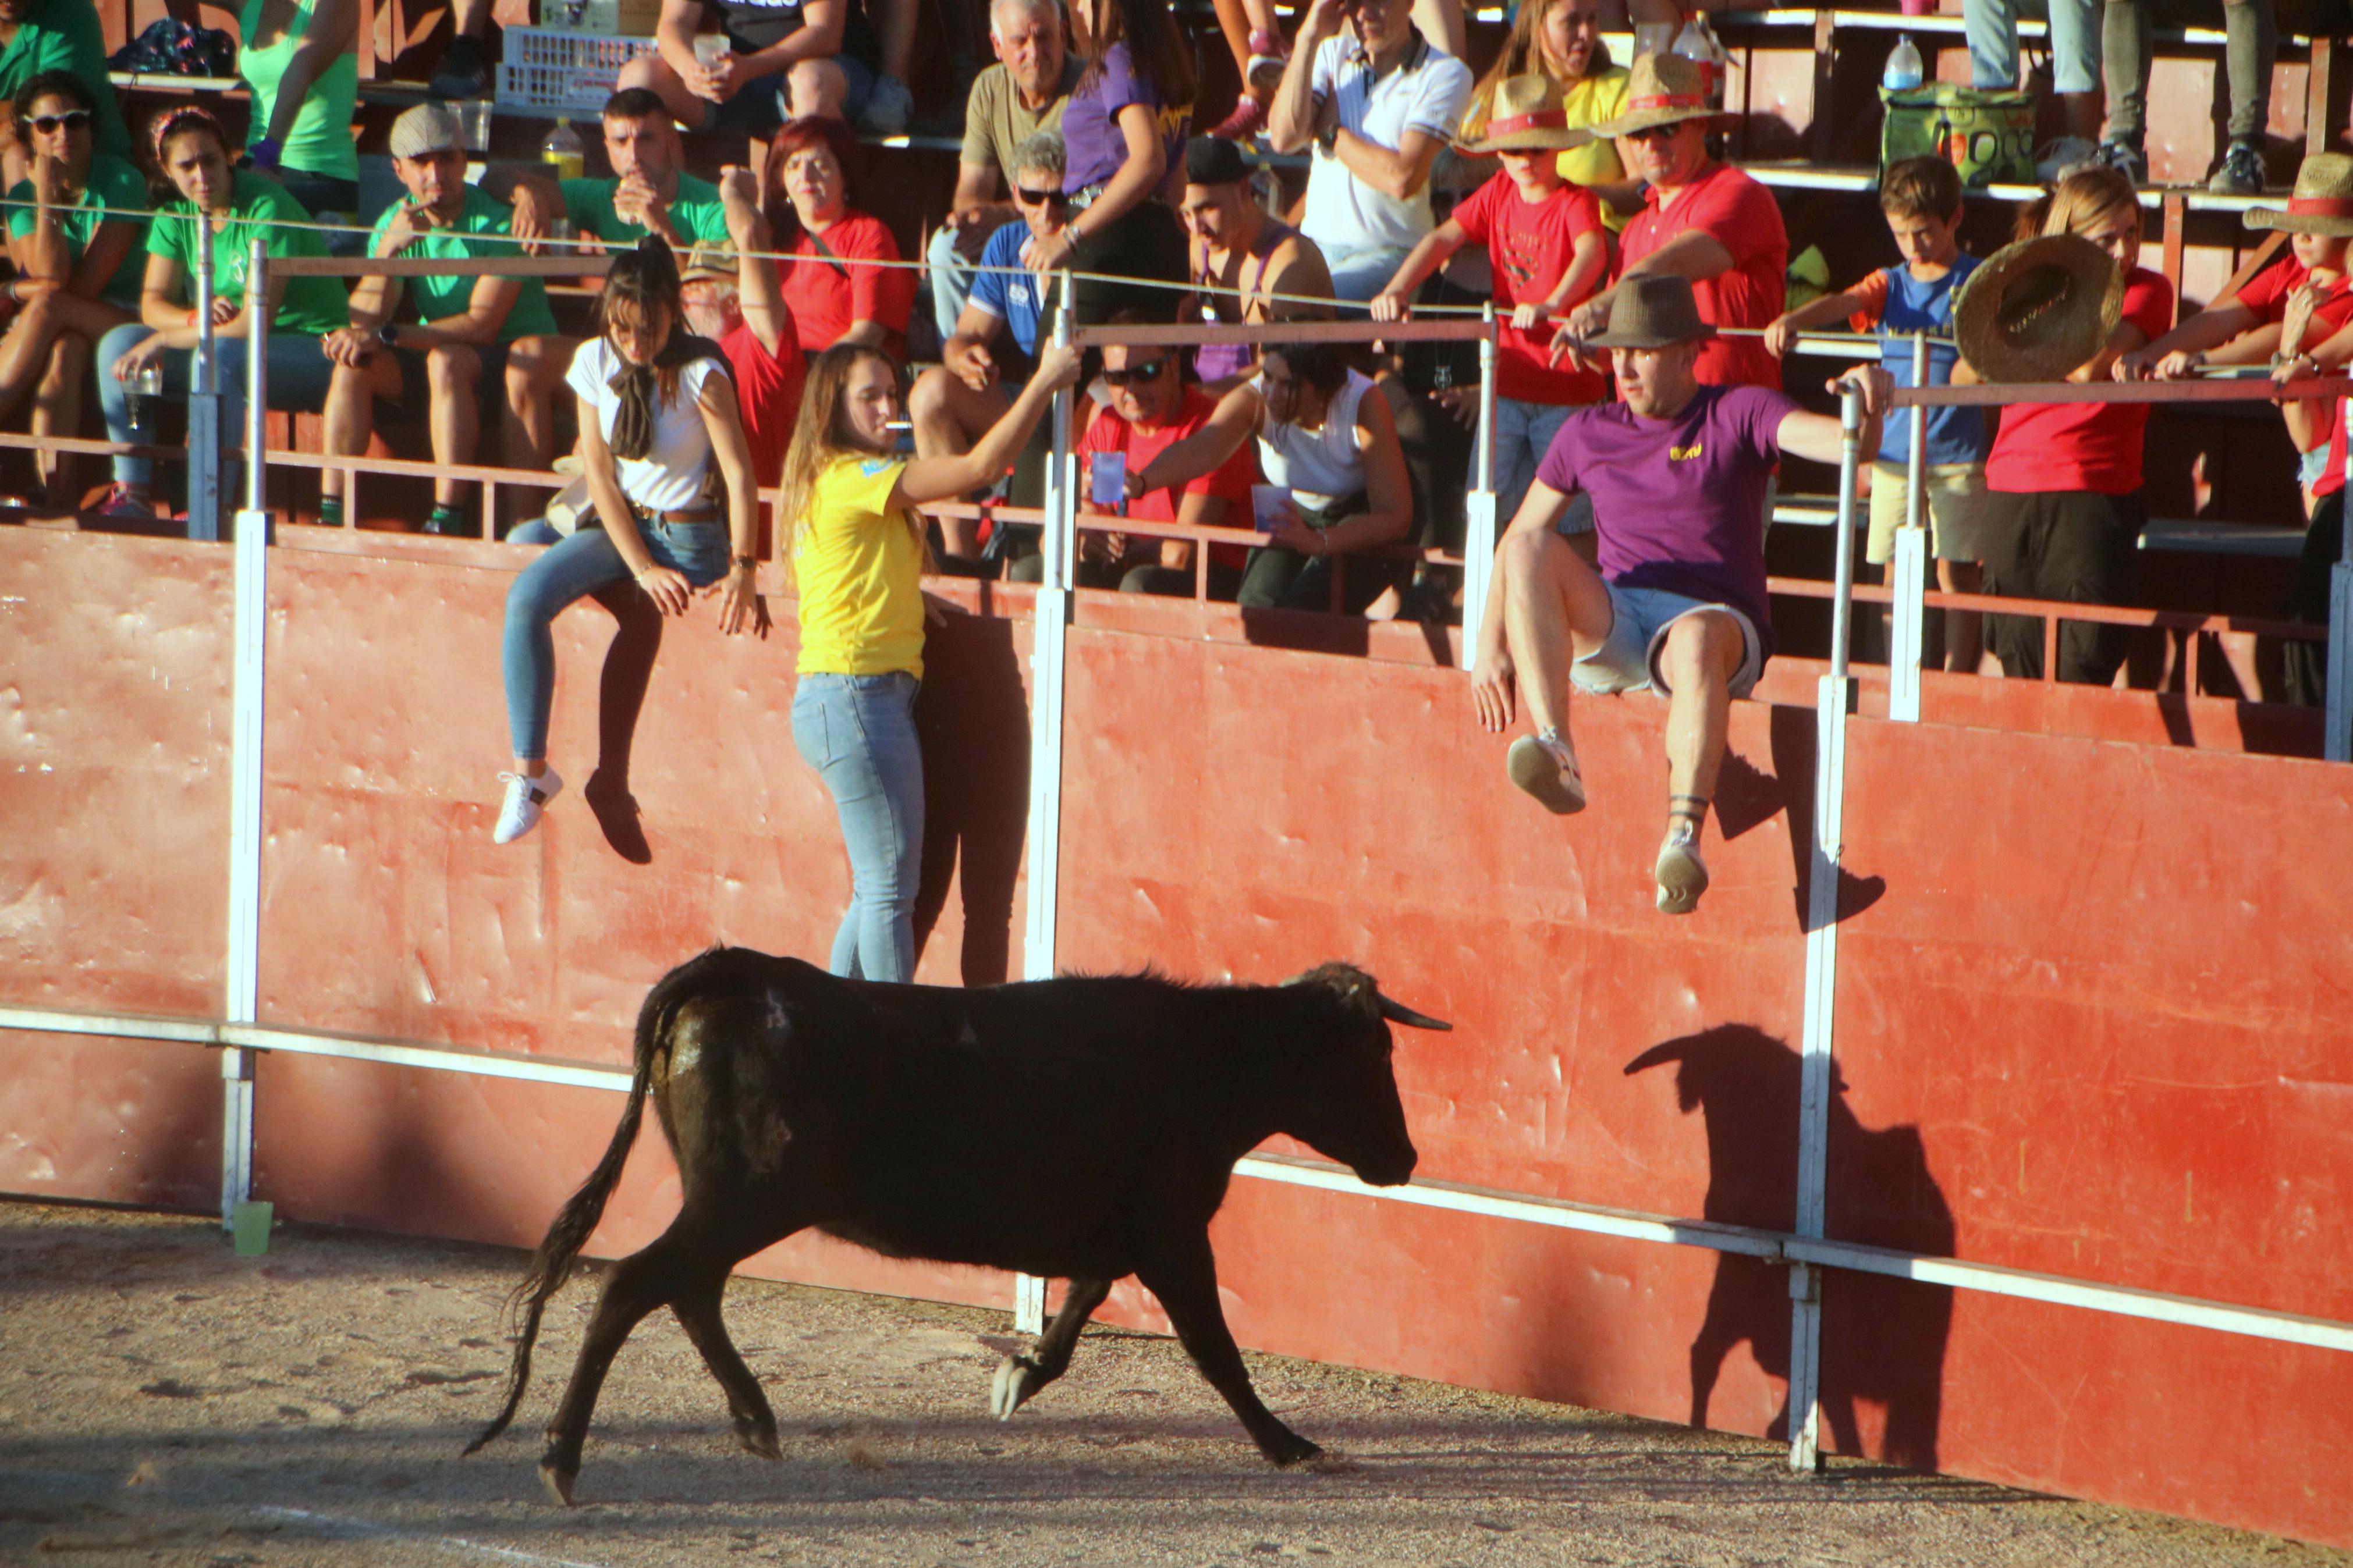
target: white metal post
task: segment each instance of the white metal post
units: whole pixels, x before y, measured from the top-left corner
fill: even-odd
[[[217,341],[212,316],[216,288],[209,216],[198,212],[186,219],[195,226],[194,251],[196,323],[199,335],[190,369],[186,424],[188,459],[185,469],[188,538],[209,542],[220,539],[219,474],[222,444],[218,420],[217,374]]]
[[[1890,718],[1904,721],[1917,721],[1920,716],[1920,679],[1925,645],[1927,499],[1926,494],[1926,467],[1924,454],[1927,408],[1915,405],[1909,412],[1910,445],[1907,461],[1907,505],[1905,523],[1895,531],[1889,569],[1894,586],[1890,656]],[[1927,386],[1929,367],[1926,332],[1915,330],[1913,349],[1915,390]]]
[[[2325,648],[2327,680],[2323,756],[2332,762],[2353,762],[2353,426],[2343,422],[2353,417],[2353,395],[2339,399],[2339,426],[2348,431],[2346,464],[2348,486],[2340,495],[2340,557],[2331,568],[2328,637]]]
[[[264,240],[258,237],[251,241],[248,268],[246,300],[247,353],[245,433],[247,468],[246,514],[256,527],[266,528],[267,350],[269,345],[268,258]],[[246,519],[240,519],[239,536],[242,540]]]
[[[1484,616],[1488,595],[1492,590],[1497,527],[1493,438],[1496,367],[1494,310],[1491,302],[1482,310],[1485,334],[1479,340],[1480,382],[1478,425],[1472,468],[1477,482],[1465,499],[1464,602],[1460,664],[1467,671],[1475,665],[1478,632]]]
[[[1076,559],[1077,473],[1071,434],[1073,406],[1079,389],[1059,391],[1052,405],[1052,454],[1047,478],[1042,549],[1043,577],[1036,596],[1033,622],[1029,807],[1026,828],[1028,885],[1022,972],[1026,980],[1052,979],[1057,968],[1057,912],[1065,677],[1073,564]],[[1017,1332],[1043,1332],[1044,1280],[1017,1274],[1015,1310]],[[1067,272],[1060,275],[1060,307],[1055,319],[1054,343],[1067,348],[1072,336],[1071,284]]]
[[[1841,397],[1842,447],[1831,673],[1820,682],[1813,837],[1810,851],[1796,1204],[1793,1229],[1799,1237],[1820,1237],[1824,1228],[1836,976],[1836,939],[1846,727],[1852,689],[1848,658],[1854,527],[1861,453],[1862,403],[1860,390],[1849,384]],[[1819,1426],[1820,1300],[1819,1270],[1802,1263],[1793,1267],[1789,1284],[1793,1310],[1788,1412],[1790,1468],[1809,1473],[1820,1465]]]

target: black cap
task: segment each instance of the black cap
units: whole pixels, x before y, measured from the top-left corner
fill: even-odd
[[[1186,151],[1186,177],[1188,184],[1206,185],[1243,183],[1249,179],[1250,172],[1237,142],[1221,138],[1200,136],[1191,140]]]

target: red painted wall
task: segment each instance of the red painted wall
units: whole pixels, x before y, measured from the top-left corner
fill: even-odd
[[[1661,826],[1660,705],[1646,698],[1580,703],[1576,721],[1593,808],[1565,823],[1512,792],[1438,645],[1418,634],[1090,598],[1071,638],[1061,933],[1065,964],[1265,980],[1345,956],[1458,1031],[1399,1034],[1399,1073],[1429,1176],[1780,1228],[1789,1224],[1813,732],[1809,666],[1783,660],[1763,702],[1738,706],[1702,913],[1681,922],[1654,915],[1648,872]],[[1858,720],[1851,742],[1831,1229],[1840,1237],[2333,1317],[2353,1318],[2342,1205],[2353,1175],[2353,1040],[2340,1020],[2353,947],[2332,872],[2353,856],[2353,771],[2237,752],[2294,730],[2259,710],[1972,682],[1930,692],[1931,725]],[[615,622],[593,605],[565,616],[553,758],[568,787],[531,839],[489,844],[504,742],[496,628],[518,551],[292,531],[273,562],[261,1012],[270,1021],[619,1062],[645,986],[708,941],[821,954],[847,893],[830,805],[789,739],[790,636],[724,640],[702,616],[666,629],[634,731],[599,708]],[[220,994],[225,901],[227,555],[201,546],[7,531],[0,540],[0,996],[12,1002],[209,1014]],[[2353,1357],[1838,1274],[1826,1284],[1826,1398],[1836,1447],[2016,1483],[2353,1543]],[[1784,1276],[1743,1260],[1240,1181],[1217,1231],[1229,1313],[1247,1344],[1506,1390],[1761,1434],[1778,1419],[1789,1333]],[[258,1188],[294,1216],[527,1245],[592,1163],[617,1109],[610,1094],[310,1059],[265,1058],[258,1089]],[[983,983],[1018,973],[1028,627],[995,613],[961,617],[935,639],[923,707],[931,814],[923,977]],[[183,1047],[0,1037],[0,1190],[208,1206],[216,1193],[218,1089],[211,1057]],[[761,1273],[1004,1305],[1009,1282],[801,1240],[754,1260]],[[676,1202],[666,1152],[643,1144],[596,1247],[641,1245]],[[600,826],[582,787],[625,738],[643,849]],[[1106,1315],[1156,1323],[1150,1300],[1127,1286]],[[2017,718],[2126,741],[2003,731]]]

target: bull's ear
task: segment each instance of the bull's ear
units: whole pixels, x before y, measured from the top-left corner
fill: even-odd
[[[1393,1022],[1420,1029],[1442,1032],[1451,1032],[1451,1024],[1410,1009],[1377,992],[1374,996],[1381,1017]]]
[[[1329,990],[1351,1009],[1369,1017],[1377,1013],[1380,999],[1374,977],[1349,964],[1333,961],[1293,977],[1284,985],[1313,985]]]

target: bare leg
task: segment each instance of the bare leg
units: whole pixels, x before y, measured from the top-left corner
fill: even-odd
[[[792,66],[787,77],[789,104],[793,118],[817,116],[846,121],[847,79],[839,68],[829,59],[805,59]]]
[[[491,0],[455,0],[453,10],[453,26],[455,35],[480,39],[485,37],[492,8]]]
[[[336,365],[322,409],[323,444],[328,456],[358,456],[366,452],[373,432],[373,403],[377,396],[395,397],[401,391],[398,364],[389,352],[374,353],[359,366]],[[321,472],[322,494],[333,500],[343,498],[344,475],[339,470],[328,468]]]
[[[867,10],[876,33],[881,61],[881,73],[904,83],[909,78],[921,0],[868,0]]]
[[[1518,688],[1535,730],[1567,731],[1571,664],[1575,658],[1593,652],[1607,639],[1613,619],[1606,588],[1598,574],[1565,540],[1548,530],[1538,533],[1507,536],[1499,548],[1499,564],[1505,585],[1504,615],[1507,642],[1513,657]]]
[[[479,410],[474,395],[480,367],[480,356],[468,345],[441,345],[427,351],[427,363],[430,399],[429,426],[435,462],[445,465],[470,465],[474,459],[479,436]],[[435,498],[438,505],[456,507],[461,500],[463,482],[453,479],[436,479]]]
[[[0,424],[13,419],[20,404],[49,370],[49,351],[63,325],[58,311],[51,302],[57,296],[46,293],[23,308],[0,340]]]
[[[1265,1406],[1255,1392],[1223,1314],[1218,1290],[1214,1258],[1205,1231],[1197,1239],[1168,1241],[1168,1254],[1138,1271],[1138,1278],[1163,1304],[1182,1343],[1206,1378],[1227,1401],[1266,1458],[1279,1465],[1289,1465],[1318,1455],[1320,1447],[1290,1429]]]
[[[59,331],[51,346],[47,371],[36,391],[30,427],[36,437],[72,437],[79,435],[83,386],[93,352],[92,340],[76,331]],[[45,448],[40,454],[46,503],[54,510],[74,510],[81,500],[74,482],[78,464],[73,455]]]
[[[919,457],[960,456],[1007,411],[1010,404],[999,384],[976,391],[944,368],[935,366],[919,377],[909,397],[909,416]],[[970,519],[943,519],[943,541],[948,554],[970,558],[977,553],[976,522]]]
[[[1017,1409],[1066,1371],[1079,1337],[1091,1316],[1109,1295],[1111,1280],[1071,1279],[1064,1302],[1029,1355],[1007,1355],[996,1373],[991,1394],[991,1412],[1001,1420],[1009,1419]]]
[[[1702,612],[1682,617],[1671,625],[1659,665],[1671,689],[1666,740],[1671,793],[1682,796],[1712,801],[1726,739],[1730,700],[1728,688],[1745,656],[1744,639],[1738,625],[1727,615]]]
[[[552,400],[568,368],[578,342],[565,337],[528,337],[509,343],[506,376],[507,408],[510,416],[501,448],[508,466],[538,470],[549,470],[554,456],[555,438]]]
[[[1251,52],[1248,41],[1252,24],[1242,0],[1214,0],[1215,12],[1219,29],[1235,64],[1237,74],[1248,89],[1248,66]]]
[[[617,75],[617,90],[645,87],[654,91],[684,131],[700,132],[714,106],[690,91],[682,79],[657,55],[643,55],[626,63]],[[761,90],[768,79],[761,79],[744,90]]]
[[[1948,609],[1945,613],[1945,669],[1949,672],[1971,673],[1978,667],[1982,647],[1982,616],[1979,612]],[[1946,593],[1977,594],[1982,591],[1982,570],[1977,562],[1940,561],[1936,563],[1939,585]]]

